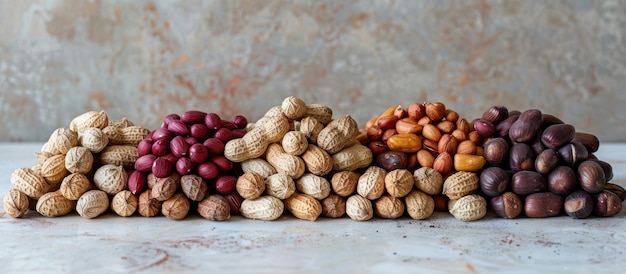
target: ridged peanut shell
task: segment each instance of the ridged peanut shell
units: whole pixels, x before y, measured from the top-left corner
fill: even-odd
[[[374,211],[377,216],[382,218],[391,219],[399,218],[404,214],[405,208],[404,202],[399,198],[387,194],[382,196],[374,202]]]
[[[89,111],[76,117],[71,121],[69,126],[72,131],[78,132],[86,128],[94,127],[102,129],[108,125],[108,117],[104,111],[96,112],[98,111]]]
[[[203,218],[214,221],[224,221],[230,219],[230,206],[227,200],[223,196],[219,195],[210,195],[199,203],[197,211]]]
[[[79,132],[79,144],[83,147],[87,148],[90,152],[95,153],[99,153],[109,144],[109,140],[107,136],[101,129],[97,128],[88,128]]]
[[[308,141],[303,133],[299,131],[290,131],[285,134],[282,140],[282,146],[286,153],[297,156],[300,155],[306,151],[308,147]]]
[[[347,116],[341,117],[330,122],[318,135],[317,145],[331,154],[337,153],[354,140],[358,134],[358,127],[356,121],[348,115]]]
[[[478,189],[479,185],[479,179],[477,175],[472,172],[459,171],[449,176],[444,182],[442,193],[452,200],[460,199],[462,197],[467,195],[472,194]]]
[[[321,176],[327,175],[333,168],[333,161],[330,155],[324,150],[313,144],[308,144],[307,148],[301,157],[305,164],[307,171],[316,175]]]
[[[169,176],[164,178],[157,178],[151,190],[151,197],[159,201],[164,201],[172,197],[176,192],[176,191],[180,185],[181,180],[181,176],[177,173],[173,173]]]
[[[331,187],[329,182],[323,177],[315,175],[310,173],[306,173],[296,181],[296,188],[299,192],[310,195],[315,198],[320,200],[326,198],[330,193]]]
[[[395,197],[404,197],[412,190],[415,183],[413,175],[411,172],[405,169],[398,169],[388,172],[384,179],[385,188],[387,192],[390,196]]]
[[[275,220],[279,218],[282,214],[284,210],[284,205],[282,201],[275,197],[271,196],[262,196],[253,200],[245,199],[241,204],[240,211],[243,216],[250,219],[265,220]]]
[[[299,131],[303,133],[309,142],[316,145],[319,134],[324,128],[324,124],[319,121],[315,118],[311,117],[304,117],[300,122],[300,124]]]
[[[94,160],[92,153],[85,147],[77,146],[70,149],[65,156],[64,161],[65,169],[72,173],[86,174],[91,172]]]
[[[324,125],[329,124],[332,120],[332,115],[333,113],[331,108],[325,105],[319,104],[308,104],[307,106],[307,110],[305,116],[311,117],[315,119]],[[304,119],[307,117],[303,118]]]
[[[294,215],[297,218],[305,220],[314,221],[317,219],[322,212],[322,206],[320,202],[315,198],[309,195],[305,194],[295,193],[285,200],[285,205],[288,211]]]
[[[482,218],[486,215],[487,209],[487,203],[485,199],[481,196],[476,194],[472,194],[460,198],[456,201],[450,209],[450,213],[457,219],[465,222],[478,220]]]
[[[146,128],[139,126],[129,126],[121,129],[122,137],[122,144],[124,145],[128,145],[137,146],[150,132],[150,130]]]
[[[101,164],[105,164],[120,165],[126,168],[133,168],[134,164],[138,157],[137,149],[135,146],[123,145],[112,145],[105,148],[100,154],[100,158]]]
[[[273,143],[268,146],[266,153],[266,158],[269,163],[276,169],[277,173],[285,174],[293,178],[299,178],[304,173],[305,169],[305,164],[302,158],[289,154],[285,153],[281,145],[277,143]]]
[[[168,199],[163,202],[161,210],[164,216],[170,219],[175,220],[181,220],[185,218],[189,212],[191,206],[189,201],[185,195],[181,193],[177,193]]]
[[[358,221],[364,221],[369,220],[373,218],[373,209],[372,202],[359,194],[356,194],[349,197],[346,202],[346,214],[352,219]]]
[[[14,218],[19,218],[25,215],[29,208],[30,202],[28,196],[16,189],[12,189],[3,197],[3,208],[5,213],[10,216]]]
[[[244,161],[241,164],[242,171],[245,173],[250,172],[254,172],[260,175],[264,178],[267,178],[272,175],[277,173],[275,168],[273,166],[263,159],[259,158],[254,158],[256,159],[252,159]]]
[[[110,165],[104,165],[98,168],[94,174],[93,180],[96,187],[101,190],[108,194],[112,195],[116,194],[126,188],[128,180],[128,175],[122,166]]]
[[[78,145],[78,137],[76,132],[67,128],[59,128],[54,131],[49,138],[48,142],[53,148],[56,153],[61,154],[66,154],[68,150]]]
[[[79,199],[76,204],[76,211],[81,217],[91,219],[99,216],[105,212],[109,207],[109,200],[108,195],[104,191],[98,190],[91,190],[84,193]]]
[[[134,123],[126,118],[125,117],[117,120],[109,120],[108,126],[110,126],[120,128],[124,128],[132,126],[134,126]]]
[[[341,218],[345,214],[346,210],[346,199],[338,195],[330,193],[330,195],[321,201],[322,209],[322,215],[329,218]]]
[[[338,171],[353,171],[357,169],[362,168],[368,167],[371,163],[373,159],[373,155],[370,149],[363,145],[359,144],[355,144],[340,151],[332,155],[333,163],[333,170]]]
[[[415,184],[418,189],[430,195],[442,194],[443,184],[443,178],[441,174],[436,170],[432,168],[428,167],[423,167],[414,171],[413,175]]]
[[[124,190],[114,195],[111,201],[110,206],[113,211],[118,215],[122,217],[127,217],[133,215],[137,209],[138,205],[138,198],[129,191],[128,190]]]
[[[357,184],[361,174],[353,171],[342,171],[335,173],[331,179],[331,187],[334,193],[342,197],[347,197],[351,195],[355,192]]]
[[[265,190],[268,195],[273,196],[279,199],[283,200],[291,196],[295,192],[296,188],[295,183],[292,178],[284,174],[273,174],[265,179]]]
[[[266,185],[264,180],[262,176],[253,172],[245,173],[238,178],[236,184],[236,189],[239,194],[245,199],[255,199],[263,194],[265,190]]]
[[[429,195],[421,191],[417,190],[413,190],[404,198],[407,212],[412,219],[422,220],[430,217],[434,211],[435,204],[434,203],[434,199]]]
[[[385,190],[385,179],[387,172],[383,169],[379,167],[375,166],[370,166],[359,178],[356,190],[359,195],[370,200],[374,200],[379,198],[383,194]]]
[[[36,199],[40,198],[43,195],[48,192],[50,186],[42,176],[38,174],[30,168],[19,168],[14,170],[10,178],[11,184],[14,189],[18,190],[26,195],[31,198]]]
[[[298,120],[305,116],[307,111],[307,106],[305,102],[299,98],[295,96],[289,96],[282,101],[281,107],[283,114],[290,120]]]
[[[76,201],[86,192],[92,188],[91,183],[86,175],[76,173],[75,174],[71,174],[65,177],[62,182],[59,189],[62,195],[68,199]]]
[[[74,207],[74,202],[65,198],[60,192],[56,191],[54,192],[49,192],[41,196],[38,200],[36,206],[36,210],[42,215],[46,217],[57,217],[66,215],[70,213]]]
[[[65,155],[59,154],[49,157],[42,165],[42,172],[41,170],[43,176],[49,184],[56,184],[61,182],[68,172],[65,166]]]

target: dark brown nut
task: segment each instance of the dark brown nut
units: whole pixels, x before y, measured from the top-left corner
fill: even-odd
[[[521,111],[517,110],[512,110],[510,111],[509,112],[509,117],[512,116],[517,115],[517,116],[521,115]]]
[[[598,216],[605,217],[610,217],[620,212],[621,210],[622,202],[618,196],[614,193],[607,190],[604,190],[594,195],[594,208],[593,213]]]
[[[448,212],[448,200],[449,200],[447,196],[443,194],[437,194],[432,196],[433,199],[435,204],[435,211],[442,212]]]
[[[531,171],[520,171],[515,173],[512,177],[511,182],[511,188],[513,192],[519,195],[526,195],[543,191],[547,190],[547,184],[546,180],[543,175],[537,172]]]
[[[555,116],[550,114],[543,113],[542,116],[543,119],[542,128],[545,128],[544,129],[552,125],[558,124],[562,124],[564,123],[562,120]]]
[[[535,155],[537,155],[544,151],[546,149],[545,145],[541,142],[541,138],[539,137],[532,142],[530,143],[529,144]]]
[[[485,159],[489,166],[499,166],[497,167],[503,166],[507,163],[509,156],[509,150],[510,152],[509,146],[506,140],[502,138],[493,138],[484,144],[483,149],[483,155]]]
[[[598,150],[599,146],[599,140],[595,135],[588,133],[580,132],[576,132],[574,136],[573,142],[579,142],[585,146],[587,148],[588,152],[595,152]]]
[[[574,125],[566,124],[556,124],[548,127],[544,130],[541,136],[541,142],[548,148],[557,149],[566,144],[570,143],[574,137],[575,131]]]
[[[240,210],[241,204],[244,199],[236,192],[234,192],[224,196],[227,201],[228,201],[230,208],[230,214],[233,215],[238,215],[240,214]]]
[[[530,146],[524,143],[515,143],[511,148],[509,158],[509,166],[511,170],[516,171],[529,170],[533,170],[535,163],[535,154],[530,147]]]
[[[540,153],[537,157],[535,161],[535,170],[543,174],[549,174],[552,170],[558,166],[560,162],[559,155],[556,150],[552,149],[546,149]]]
[[[491,207],[494,212],[500,217],[508,219],[512,219],[518,217],[521,213],[523,209],[522,202],[518,195],[512,192],[506,192],[498,196],[494,197],[490,201]]]
[[[539,134],[540,128],[543,122],[543,119],[541,111],[536,109],[531,109],[523,112],[515,122],[511,126],[509,130],[509,136],[512,141],[517,142],[528,142],[534,139]]]
[[[601,166],[604,171],[607,183],[613,179],[613,171],[612,166],[608,163],[604,161],[595,159],[597,160],[593,160],[595,161]],[[590,157],[589,159],[591,159]]]
[[[588,160],[581,163],[578,168],[578,177],[579,183],[582,189],[590,193],[597,193],[603,190],[606,181],[603,169],[598,163],[592,160]]]
[[[390,150],[388,146],[384,143],[380,141],[373,141],[368,144],[368,148],[371,150],[374,155],[378,155],[382,153]]]
[[[511,115],[509,112],[509,117],[502,121],[496,125],[496,136],[501,138],[510,139],[509,134],[509,132],[510,128],[515,121],[519,118],[519,114],[517,115]]]
[[[495,135],[496,130],[494,125],[490,122],[482,119],[479,119],[473,122],[475,130],[480,136],[485,137],[490,137]]]
[[[369,140],[372,141],[379,141],[382,137],[384,131],[376,125],[372,125],[370,128],[366,129],[366,134]]]
[[[566,214],[573,218],[578,219],[585,218],[589,216],[592,212],[594,208],[593,204],[593,200],[592,196],[588,193],[582,190],[578,190],[573,192],[566,197],[564,204],[564,210]]]
[[[508,117],[508,109],[504,106],[493,106],[490,108],[482,114],[482,119],[491,123],[495,125],[502,121]]]
[[[574,170],[568,166],[559,166],[552,171],[548,176],[548,190],[558,195],[565,196],[573,192],[577,188],[578,184],[576,174]]]
[[[396,122],[398,121],[398,117],[392,114],[388,114],[390,115],[385,115],[378,118],[376,126],[377,125],[381,130],[385,131],[386,130],[395,128]]]
[[[377,199],[374,203],[374,213],[379,217],[389,219],[393,219],[401,217],[404,214],[405,208],[404,202],[399,198],[395,197],[386,194]]]
[[[563,206],[563,197],[559,195],[549,192],[543,192],[539,193],[534,193],[526,196],[524,203],[524,213],[527,217],[534,218],[540,218],[557,216],[561,213]]]
[[[574,143],[567,144],[560,148],[558,152],[561,158],[566,164],[570,166],[574,166],[579,163],[587,159],[589,154],[585,146],[578,142],[572,142]]]
[[[610,183],[606,183],[604,187],[604,190],[606,190],[610,191],[614,193],[619,197],[622,202],[626,199],[626,190],[621,186],[616,184]]]
[[[332,193],[321,201],[322,209],[322,213],[325,217],[332,218],[341,218],[345,214],[346,210],[346,198],[341,197],[338,195]]]
[[[184,219],[187,215],[190,209],[190,202],[184,194],[180,193],[174,195],[170,198],[163,202],[162,207],[162,211],[163,215],[170,219],[175,220],[180,220]]]
[[[226,198],[220,195],[210,195],[201,201],[198,205],[197,212],[204,218],[209,220],[218,221],[222,221],[230,219],[231,214],[230,213],[231,209],[229,203]]]
[[[509,175],[506,171],[499,167],[489,167],[482,171],[480,175],[480,186],[482,191],[487,195],[492,197],[500,195],[502,193],[506,190],[510,180]]]
[[[376,158],[376,162],[379,167],[381,167],[387,171],[390,171],[401,168],[404,169],[407,167],[408,162],[408,158],[406,154],[402,152],[392,151],[388,151],[378,155]]]
[[[208,192],[208,186],[204,180],[200,176],[194,175],[186,175],[181,177],[181,187],[184,193],[190,200],[195,201],[202,201],[206,196]]]

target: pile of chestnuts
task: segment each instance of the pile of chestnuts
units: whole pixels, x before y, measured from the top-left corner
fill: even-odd
[[[607,217],[617,214],[621,209],[621,204],[626,196],[623,188],[616,184],[609,183],[613,176],[611,165],[595,157],[593,153],[599,149],[599,139],[590,133],[577,132],[573,126],[552,115],[544,113],[536,109],[530,109],[522,112],[509,110],[503,106],[493,106],[483,113],[482,118],[474,120],[474,128],[483,139],[483,155],[487,163],[485,168],[480,172],[480,188],[485,197],[490,198],[490,207],[499,216],[505,218],[516,218],[522,214],[528,217],[548,217],[560,215],[564,213],[574,218],[585,218],[591,215]]]

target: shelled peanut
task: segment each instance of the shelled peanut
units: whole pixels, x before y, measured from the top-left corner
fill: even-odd
[[[181,115],[171,114],[166,116],[160,128],[152,131],[142,140],[137,143],[138,158],[134,165],[135,169],[128,178],[128,188],[133,195],[138,195],[138,208],[141,216],[151,217],[161,213],[167,217],[176,220],[184,219],[192,208],[197,208],[198,213],[204,218],[219,221],[229,219],[231,214],[238,214],[240,204],[242,199],[235,190],[238,173],[238,167],[224,156],[225,143],[234,138],[241,138],[246,132],[247,120],[244,116],[236,115],[230,120],[225,120],[215,113],[208,113],[197,110],[188,110]]]
[[[484,112],[481,118],[474,121],[474,128],[483,139],[484,155],[488,167],[481,172],[480,185],[483,195],[490,199],[490,205],[496,214],[504,218],[515,218],[522,214],[528,217],[546,217],[557,216],[564,213],[574,218],[586,218],[592,214],[604,217],[613,216],[621,210],[621,204],[624,199],[624,189],[616,184],[609,183],[613,176],[611,165],[595,157],[593,153],[597,151],[600,143],[597,137],[589,133],[577,132],[573,126],[565,123],[555,116],[544,113],[537,109],[530,109],[523,112],[509,111],[505,106],[494,106]]]
[[[70,123],[69,128],[60,128],[55,130],[39,152],[35,153],[37,164],[31,168],[18,168],[11,176],[12,190],[4,197],[3,205],[6,212],[13,217],[22,217],[26,212],[32,202],[37,204],[33,206],[40,215],[50,217],[63,216],[75,210],[80,216],[87,218],[97,217],[108,209],[111,197],[124,190],[126,186],[127,170],[131,169],[137,157],[136,145],[150,132],[126,119],[110,120],[104,111],[90,111],[76,117]]]
[[[285,209],[297,218],[314,221],[324,212],[337,216],[343,216],[346,209],[344,198],[336,195],[331,195],[331,187],[328,179],[336,172],[352,172],[369,166],[373,157],[371,151],[356,140],[358,133],[357,123],[349,115],[332,120],[332,110],[326,106],[318,104],[307,104],[297,97],[291,96],[284,99],[281,105],[272,108],[258,121],[249,125],[249,131],[241,138],[232,140],[225,144],[224,156],[234,162],[241,162],[241,167],[244,173],[237,181],[236,190],[245,199],[241,204],[241,214],[249,219],[274,220],[280,217]]]
[[[376,156],[376,164],[389,171],[399,168],[407,169],[412,171],[420,167],[431,167],[446,176],[456,171],[466,171],[475,172],[481,169],[485,163],[480,146],[482,139],[474,129],[473,124],[462,118],[453,110],[447,108],[441,101],[431,103],[413,103],[406,109],[399,105],[389,108],[379,116],[369,120],[365,128],[360,130],[359,141],[363,144],[368,146]]]

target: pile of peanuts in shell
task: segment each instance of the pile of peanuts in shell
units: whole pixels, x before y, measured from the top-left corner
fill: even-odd
[[[30,209],[34,209],[40,214],[47,217],[56,217],[66,215],[74,210],[83,218],[95,218],[110,209],[121,216],[131,216],[137,207],[137,198],[126,189],[128,176],[127,170],[131,170],[137,158],[137,144],[149,133],[148,129],[135,125],[128,119],[110,120],[105,112],[90,111],[76,117],[70,123],[69,128],[59,128],[55,130],[39,152],[35,153],[37,164],[31,168],[24,167],[16,169],[12,174],[10,180],[13,188],[3,197],[3,208],[8,215],[17,218],[21,217]]]
[[[161,215],[174,220],[184,219],[193,210],[207,220],[222,221],[239,214],[250,219],[275,220],[288,213],[299,219],[314,221],[320,217],[339,218],[346,216],[360,222],[375,217],[393,219],[407,216],[413,219],[427,219],[436,211],[448,212],[459,221],[475,221],[485,217],[489,209],[502,218],[559,216],[565,214],[576,218],[584,218],[591,215],[607,217],[617,214],[626,195],[622,187],[608,182],[612,179],[612,166],[594,157],[600,143],[593,134],[577,132],[554,116],[535,110],[516,112],[497,105],[487,110],[481,118],[469,121],[440,102],[410,104],[407,108],[392,106],[360,128],[349,115],[333,119],[332,108],[319,104],[309,104],[291,95],[257,121],[250,124],[241,114],[224,121],[218,114],[194,110],[165,116],[162,127],[153,131],[135,126],[128,120],[109,121],[104,112],[88,112],[71,120],[70,129],[57,129],[36,156],[38,164],[32,168],[17,169],[11,177],[13,187],[4,198],[3,205],[8,216],[21,217],[30,209],[36,209],[41,215],[50,217],[66,215],[75,209],[84,218],[94,218],[110,209],[120,216],[140,215],[147,217]]]

